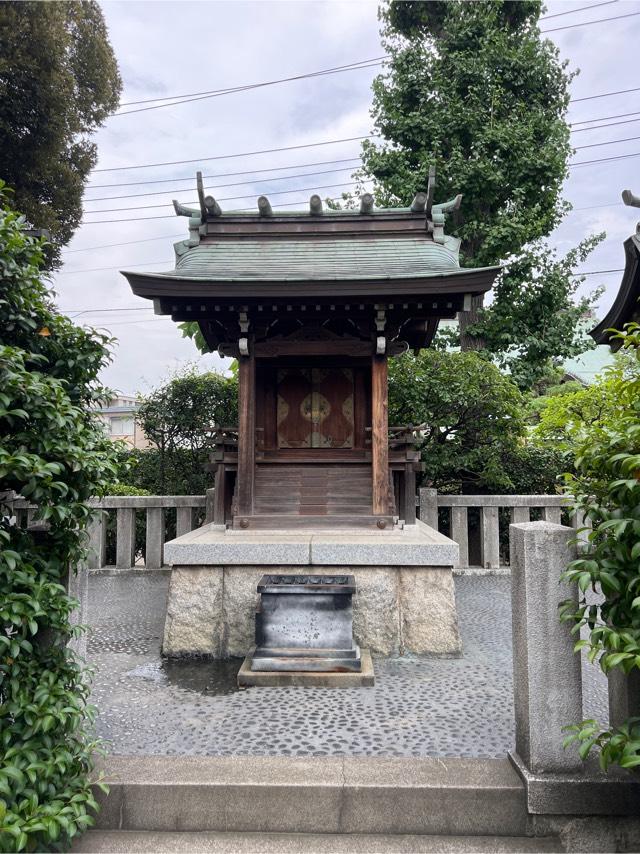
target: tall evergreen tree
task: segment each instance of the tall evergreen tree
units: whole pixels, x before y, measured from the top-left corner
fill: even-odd
[[[49,229],[52,246],[47,260],[52,267],[59,263],[59,249],[70,240],[81,219],[83,190],[88,175],[97,160],[96,146],[89,137],[118,106],[121,82],[115,57],[109,42],[103,14],[96,0],[77,2],[10,2],[0,3],[0,176],[14,192],[13,202],[25,215],[33,227]]]
[[[373,178],[376,197],[382,204],[409,204],[416,191],[426,188],[429,166],[436,165],[438,201],[463,193],[463,207],[451,218],[449,231],[461,238],[463,263],[469,266],[494,265],[520,255],[524,248],[546,237],[558,225],[567,207],[560,194],[571,154],[570,131],[566,121],[571,75],[553,43],[541,36],[538,24],[542,4],[536,0],[475,0],[429,0],[425,2],[386,0],[381,10],[383,44],[390,57],[386,70],[374,81],[372,116],[383,142],[367,141],[363,144],[363,173]],[[502,318],[509,314],[515,321],[498,330],[486,311],[480,324],[467,330],[479,318],[478,307],[460,316],[463,350],[486,345],[489,352],[510,353],[509,360],[529,359],[529,367],[519,373],[528,382],[547,370],[550,352],[565,357],[584,345],[554,336],[552,317],[572,311],[575,287],[568,270],[553,269],[553,298],[548,298],[532,321],[526,296],[532,266],[530,253],[527,264],[510,265],[509,288],[497,288],[495,304]],[[582,260],[592,243],[577,248],[574,259]],[[522,344],[543,337],[539,347]],[[501,305],[502,293],[510,305]]]

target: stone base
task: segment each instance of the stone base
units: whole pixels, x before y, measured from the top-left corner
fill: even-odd
[[[237,677],[237,683],[239,687],[318,687],[339,688],[372,687],[375,681],[372,660],[370,650],[361,649],[361,671],[340,673],[332,672],[308,672],[258,671],[252,671],[251,666],[255,648],[254,646],[244,660]]]
[[[462,649],[458,628],[452,567],[380,566],[353,566],[347,571],[355,575],[357,591],[353,598],[353,635],[356,643],[379,655],[426,654],[450,657],[461,655]],[[259,597],[257,585],[265,570],[264,566],[189,566],[172,567],[162,653],[168,657],[203,656],[215,658],[244,657],[255,642],[255,612]],[[308,566],[294,567],[269,567],[268,572],[308,572]],[[324,569],[329,573],[345,572],[345,566]]]
[[[162,654],[172,656],[244,657],[255,641],[255,612],[259,597],[256,587],[263,574],[307,574],[315,571],[337,575],[354,574],[357,591],[353,598],[354,641],[377,655],[400,655],[406,653],[457,656],[462,652],[458,630],[452,568],[458,561],[458,546],[452,540],[419,522],[402,530],[370,532],[346,529],[332,534],[315,531],[276,531],[244,532],[223,530],[215,526],[205,526],[165,544],[165,557],[172,567]]]

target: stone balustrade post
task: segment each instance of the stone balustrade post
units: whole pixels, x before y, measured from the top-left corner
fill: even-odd
[[[626,675],[620,668],[615,668],[608,673],[609,717],[609,723],[611,727],[618,727],[631,717],[640,717],[640,671],[636,669]]]
[[[500,564],[499,531],[499,508],[496,506],[481,506],[481,565],[485,568],[498,568]]]
[[[150,569],[160,569],[163,565],[165,533],[165,509],[161,507],[147,509],[146,524],[145,559],[145,568]]]
[[[87,561],[87,567],[90,569],[103,568],[106,564],[106,513],[102,510],[96,510],[93,514],[90,522],[87,528],[89,539]]]
[[[125,507],[117,508],[116,515],[116,568],[125,569],[131,568],[134,564],[135,558],[135,520],[136,512],[134,508]]]
[[[430,488],[422,488],[419,490],[420,510],[420,521],[438,531],[438,494],[436,489]]]
[[[459,558],[457,566],[460,568],[465,568],[469,566],[469,547],[468,524],[468,511],[466,507],[453,506],[451,509],[451,539],[459,545]]]
[[[569,544],[575,534],[571,528],[546,522],[531,522],[510,525],[510,559],[512,576],[513,661],[516,732],[516,752],[531,773],[555,772],[569,773],[583,767],[577,751],[563,748],[563,726],[582,721],[581,657],[573,652],[575,638],[570,632],[571,624],[559,621],[558,606],[560,601],[573,598],[577,605],[578,595],[576,585],[559,584],[560,575],[575,556],[575,547]]]

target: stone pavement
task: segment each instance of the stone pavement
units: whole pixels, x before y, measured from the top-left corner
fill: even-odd
[[[238,691],[234,680],[241,661],[162,661],[160,651],[168,581],[167,571],[94,571],[89,578],[89,658],[95,669],[93,701],[99,709],[97,732],[107,740],[110,754],[315,756],[502,757],[514,744],[511,648],[510,580],[509,576],[457,577],[456,596],[464,653],[461,659],[410,658],[374,659],[376,685],[372,688],[338,689],[312,688],[251,688]],[[606,683],[596,667],[585,667],[585,717],[594,716],[606,724]]]

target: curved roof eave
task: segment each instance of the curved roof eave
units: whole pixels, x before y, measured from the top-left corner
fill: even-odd
[[[624,243],[625,253],[625,268],[619,290],[613,304],[603,320],[594,327],[589,333],[597,344],[607,344],[615,351],[621,347],[621,341],[612,337],[611,330],[622,330],[625,324],[640,318],[640,232],[628,238]]]

